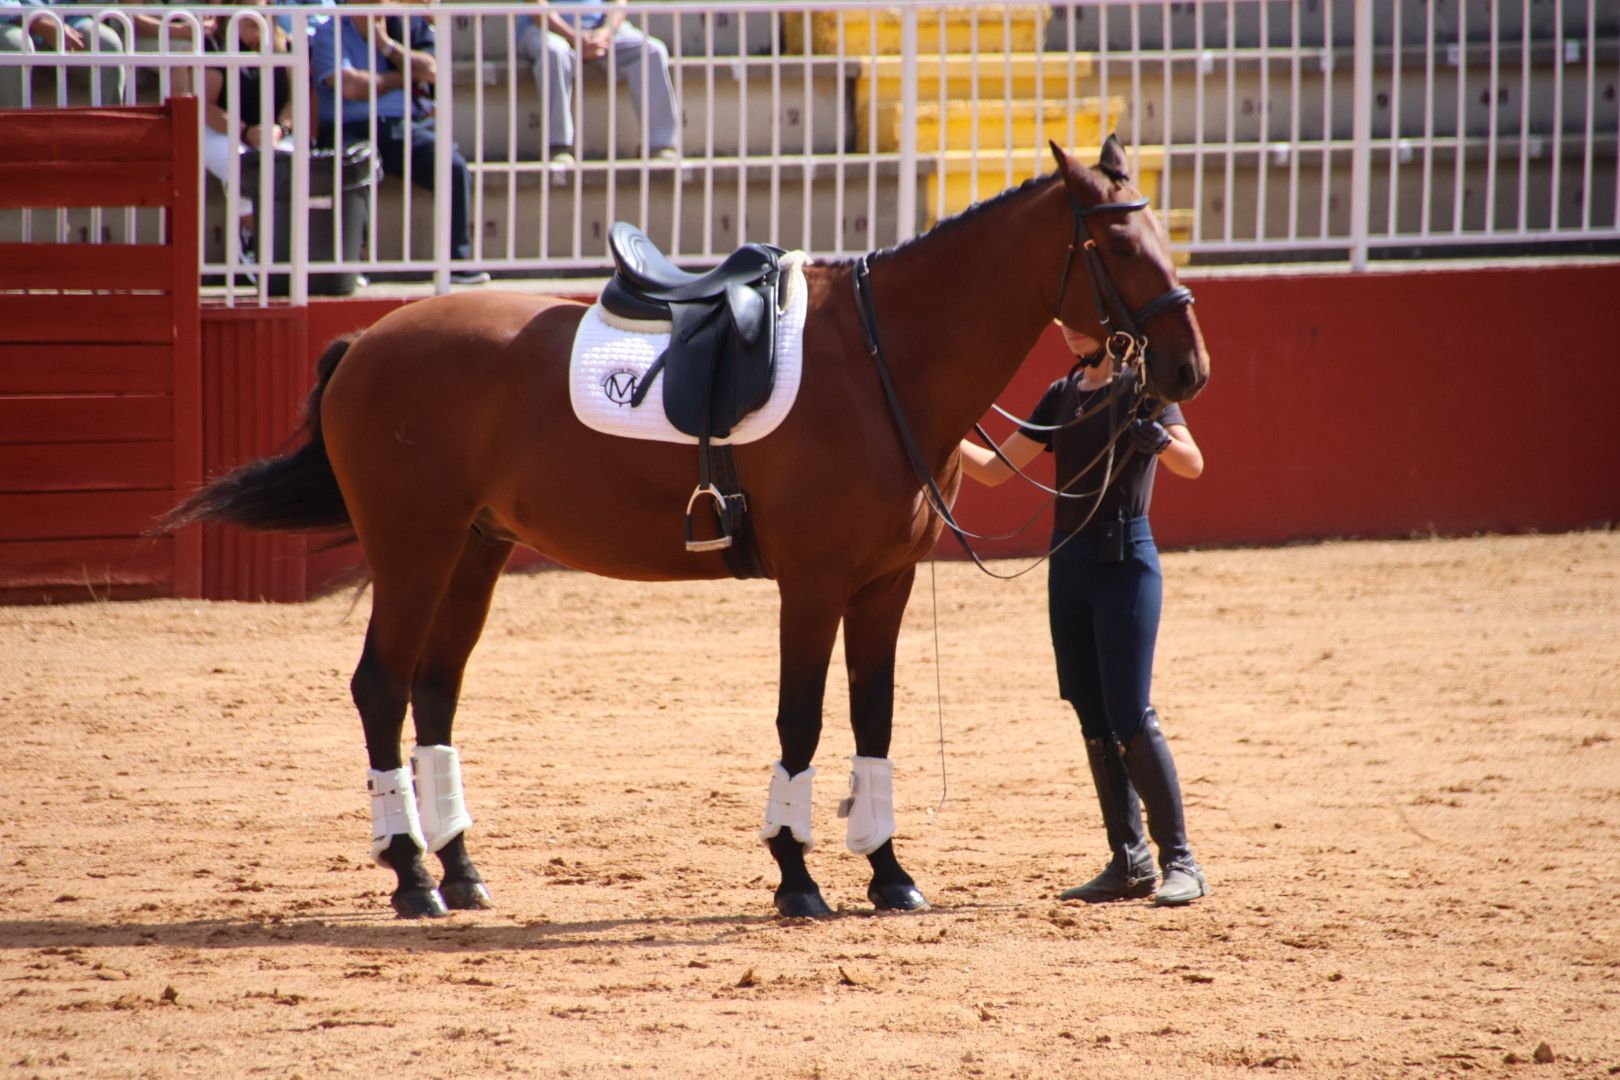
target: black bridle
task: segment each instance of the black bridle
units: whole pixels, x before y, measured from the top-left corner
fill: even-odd
[[[1074,229],[1060,277],[1053,318],[1062,325],[1062,306],[1071,269],[1077,252],[1084,255],[1103,334],[1101,339],[1106,341],[1110,334],[1122,330],[1133,338],[1145,357],[1148,341],[1141,328],[1154,318],[1168,311],[1193,305],[1194,300],[1191,290],[1178,284],[1134,311],[1125,304],[1098,252],[1095,241],[1088,237],[1081,243],[1087,217],[1109,212],[1131,212],[1146,208],[1150,202],[1146,197],[1129,202],[1105,203],[1089,207],[1082,206],[1071,191],[1069,196]]]
[[[1083,252],[1106,345],[1111,351],[1115,337],[1128,337],[1128,354],[1145,359],[1149,342],[1140,327],[1164,312],[1189,306],[1194,302],[1190,289],[1177,285],[1133,312],[1122,299],[1098,252],[1094,239],[1081,240],[1086,218],[1105,212],[1131,212],[1148,207],[1149,199],[1085,207],[1069,192],[1074,229],[1059,281],[1054,318],[1061,326],[1062,303],[1076,252]],[[988,568],[969,542],[969,537],[984,539],[988,537],[963,529],[956,521],[911,432],[883,355],[869,273],[869,255],[862,255],[855,264],[853,278],[861,327],[907,458],[931,506],[973,562],[988,575],[1004,579],[1017,577],[1034,569],[1081,532],[1078,528],[1029,566],[1012,574],[1000,574]],[[1086,523],[1095,512],[1105,491],[1116,475],[1114,449],[1123,428],[1113,429],[1106,449],[1107,463]],[[1118,464],[1121,469],[1134,450],[1128,447]],[[990,448],[1011,467],[992,440]],[[1075,479],[1093,467],[1089,464]],[[1067,492],[1054,492],[1056,498]]]

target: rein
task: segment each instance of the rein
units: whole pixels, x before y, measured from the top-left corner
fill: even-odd
[[[1073,485],[1102,459],[1106,458],[1103,478],[1095,493],[1074,494],[1038,483],[1006,458],[978,424],[974,426],[993,452],[1020,477],[1056,498],[1093,498],[1092,504],[1082,524],[1024,569],[1005,575],[990,569],[969,543],[969,539],[1002,539],[1019,534],[1044,512],[1044,505],[1023,527],[997,537],[973,532],[959,525],[924,459],[907,422],[883,353],[870,281],[869,254],[858,258],[852,275],[860,324],[867,348],[872,357],[904,451],[930,505],[975,565],[986,574],[1004,580],[1014,579],[1038,567],[1079,535],[1095,514],[1109,485],[1117,476],[1114,452],[1125,427],[1112,423],[1106,447],[1069,482]],[[1084,254],[1096,309],[1107,338],[1107,349],[1112,353],[1117,339],[1125,338],[1125,361],[1145,360],[1148,342],[1140,327],[1156,316],[1194,303],[1190,289],[1177,285],[1133,312],[1123,301],[1091,238],[1080,241],[1086,217],[1106,212],[1130,212],[1148,207],[1149,199],[1084,207],[1069,193],[1074,230],[1060,276],[1054,318],[1061,326],[1060,310],[1076,252]],[[1119,391],[1112,390],[1104,400],[1063,425],[1037,426],[1044,430],[1054,430],[1087,420],[1103,407],[1112,408]],[[1121,469],[1136,451],[1129,446],[1117,464]],[[1113,329],[1115,317],[1123,329]]]

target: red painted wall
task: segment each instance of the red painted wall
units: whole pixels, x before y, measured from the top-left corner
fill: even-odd
[[[1317,538],[1571,529],[1620,521],[1620,451],[1611,414],[1620,395],[1620,262],[1597,264],[1363,274],[1263,274],[1190,279],[1213,364],[1212,382],[1184,411],[1206,457],[1206,473],[1194,482],[1159,471],[1153,513],[1157,537],[1166,546],[1275,542]],[[995,490],[967,486],[959,515],[967,528],[997,533],[1020,525],[1044,500],[1015,480]],[[1026,413],[1047,383],[1072,363],[1054,331],[1002,397],[1003,408]],[[1045,550],[1050,512],[1020,540],[984,546],[1003,555]],[[1012,427],[998,418],[986,424],[1000,438]],[[952,540],[940,555],[960,552]]]
[[[1160,471],[1154,507],[1155,531],[1165,547],[1319,539],[1569,529],[1620,521],[1620,442],[1609,437],[1609,409],[1620,394],[1620,263],[1429,271],[1380,271],[1362,275],[1297,273],[1229,274],[1190,279],[1215,368],[1210,386],[1184,410],[1208,461],[1204,477],[1188,482]],[[988,555],[1030,555],[1044,550],[1051,524],[1043,497],[1014,481],[994,490],[967,485],[958,512],[965,526],[986,533],[1008,532],[1038,514],[1037,522],[1013,539],[976,545]],[[294,395],[301,402],[320,351],[338,334],[364,329],[403,302],[396,300],[320,300],[308,307],[307,354]],[[1026,413],[1047,383],[1072,363],[1055,330],[1040,345],[1000,401],[1007,410]],[[357,554],[350,548],[308,554],[307,587],[315,590],[353,567]],[[281,595],[284,590],[234,582],[234,595]],[[993,414],[985,425],[1000,438],[1012,425]],[[295,574],[278,548],[279,571],[290,588]],[[937,551],[945,558],[961,554],[948,538]],[[1044,454],[1036,472],[1050,480],[1050,461]],[[520,550],[516,564],[537,561]]]

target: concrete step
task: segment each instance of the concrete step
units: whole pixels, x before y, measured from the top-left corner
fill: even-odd
[[[1013,9],[1001,4],[978,4],[941,8],[930,5],[918,6],[918,50],[924,54],[981,52],[992,55],[1038,51],[1052,10],[1049,5]],[[818,12],[811,15],[807,34],[804,19],[788,17],[783,22],[783,51],[789,53],[841,54],[851,56],[878,54],[897,55],[902,51],[901,7],[892,5],[877,12]]]
[[[767,55],[780,43],[780,23],[791,20],[794,16],[768,12],[722,12],[667,14],[655,12],[635,18],[635,25],[667,45],[672,57]],[[465,15],[452,15],[450,56],[455,60],[504,59],[516,45],[529,16]],[[468,0],[446,0],[450,7]]]
[[[1170,202],[1196,211],[1202,241],[1223,241],[1228,237],[1240,243],[1254,238],[1258,217],[1271,241],[1283,241],[1288,235],[1291,216],[1298,237],[1320,236],[1324,217],[1332,234],[1343,235],[1348,231],[1350,203],[1350,153],[1334,152],[1327,164],[1325,180],[1321,153],[1299,154],[1300,186],[1292,208],[1287,185],[1292,157],[1259,149],[1235,155],[1229,178],[1224,162],[1207,161],[1202,185],[1197,185],[1192,156],[1176,152],[1174,171],[1162,184]],[[1524,220],[1527,229],[1546,229],[1556,204],[1561,228],[1579,225],[1588,195],[1582,188],[1583,150],[1565,143],[1558,158],[1558,184],[1554,198],[1554,157],[1550,142],[1524,164],[1527,210]],[[1397,157],[1394,173],[1398,200],[1393,212],[1395,228],[1405,234],[1401,246],[1422,246],[1424,157],[1420,154]],[[1485,139],[1470,139],[1462,147],[1460,218],[1466,232],[1485,227],[1491,146]],[[1451,234],[1459,204],[1457,154],[1453,147],[1436,147],[1428,166],[1431,178],[1427,225],[1432,232]],[[1608,134],[1597,146],[1589,200],[1592,223],[1612,229],[1616,220],[1616,137]],[[1496,229],[1515,229],[1518,224],[1519,158],[1498,145],[1492,209]],[[1391,156],[1386,148],[1376,148],[1368,180],[1372,235],[1387,234],[1390,228]]]
[[[924,159],[932,168],[932,176],[918,181],[929,223],[960,211],[1033,177],[1053,171],[1054,161],[1048,148],[1022,150],[1009,157],[997,154],[994,159],[971,150],[953,150],[940,154],[926,155]],[[1163,170],[1164,155],[1155,147],[1142,151],[1131,182],[1145,195],[1156,201]]]
[[[1182,60],[1171,65],[1168,87],[1159,61],[1142,61],[1136,79],[1128,65],[1094,63],[1086,94],[1124,95],[1127,103],[1116,128],[1122,136],[1144,141],[1190,143],[1201,136],[1207,140],[1349,139],[1353,128],[1352,71],[1348,55],[1331,57],[1327,73],[1314,61],[1301,62],[1298,108],[1291,106],[1292,62],[1274,58],[1264,71],[1255,63],[1240,64],[1229,76],[1224,61],[1206,66]],[[1529,126],[1531,133],[1551,133],[1556,117],[1566,134],[1584,134],[1589,109],[1597,132],[1620,128],[1620,43],[1601,51],[1590,96],[1586,87],[1586,62],[1558,64],[1550,54],[1529,69]],[[1439,62],[1433,67],[1432,114],[1424,107],[1429,74],[1423,56],[1402,54],[1398,87],[1394,67],[1383,64],[1373,71],[1373,136],[1386,137],[1395,123],[1402,138],[1421,138],[1427,128],[1438,135],[1450,135],[1457,127],[1459,68]],[[1486,66],[1468,68],[1463,88],[1463,130],[1470,135],[1486,135],[1494,122],[1499,135],[1517,138],[1526,101],[1523,68],[1504,65],[1499,68],[1494,118]],[[1226,101],[1229,81],[1233,100],[1230,118]]]
[[[1105,102],[1085,97],[1070,104],[1059,100],[996,102],[948,101],[942,108],[938,103],[919,104],[915,120],[918,153],[931,154],[941,149],[954,150],[977,149],[1000,155],[1007,147],[1044,149],[1049,138],[1074,147],[1100,146],[1112,126],[1107,121],[1123,112],[1124,103],[1117,99]],[[892,151],[899,149],[901,107],[897,104],[878,108],[877,150]],[[860,145],[867,146],[863,130]]]
[[[473,211],[481,260],[487,265],[542,257],[583,268],[605,268],[607,230],[615,220],[630,220],[642,227],[681,265],[713,265],[745,241],[761,241],[813,251],[870,250],[893,244],[901,236],[897,218],[898,170],[894,163],[847,163],[843,168],[846,191],[840,203],[832,163],[787,163],[774,167],[755,165],[716,169],[711,179],[681,167],[649,168],[588,165],[556,174],[528,164],[480,169],[475,175]],[[404,189],[391,178],[381,185],[373,231],[381,259],[403,258],[408,242],[412,258],[431,258],[431,195],[413,191],[409,228],[405,227]],[[923,228],[920,212],[910,231]],[[516,211],[509,224],[508,206]]]
[[[1094,4],[1063,6],[1056,11],[1047,26],[1046,45],[1052,49],[1123,52],[1136,48],[1157,49],[1166,46],[1188,49],[1224,46],[1230,33],[1238,46],[1341,43],[1354,40],[1354,3],[1178,3],[1158,6]],[[1399,3],[1399,32],[1402,43],[1423,43],[1431,28],[1437,43],[1521,41],[1526,15],[1534,39],[1550,40],[1560,32],[1565,39],[1585,40],[1589,27],[1587,3],[1504,3],[1499,0],[1449,0],[1437,3]],[[1600,38],[1620,34],[1620,4],[1599,2],[1592,6],[1591,31]],[[1392,41],[1391,4],[1375,5],[1375,34],[1381,45]]]
[[[674,79],[681,122],[681,147],[687,155],[790,152],[836,153],[841,135],[848,143],[847,80],[841,80],[835,61],[789,61],[786,68],[776,67],[769,58],[740,57],[712,69],[694,64],[675,65]],[[485,160],[538,160],[548,139],[540,94],[527,64],[512,71],[503,63],[458,63],[453,66],[455,133],[464,153],[471,155],[480,138]],[[592,65],[583,70],[582,119],[576,126],[587,157],[604,158],[612,146],[622,157],[639,153],[642,130],[634,95],[621,79],[610,96],[606,71]]]

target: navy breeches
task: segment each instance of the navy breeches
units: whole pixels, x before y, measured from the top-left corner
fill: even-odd
[[[1147,516],[1126,521],[1127,541],[1122,562],[1097,562],[1099,543],[1094,535],[1081,534],[1054,555],[1049,562],[1049,617],[1061,696],[1075,707],[1086,739],[1112,739],[1125,746],[1139,732],[1150,701],[1153,661],[1162,603],[1162,572]]]

